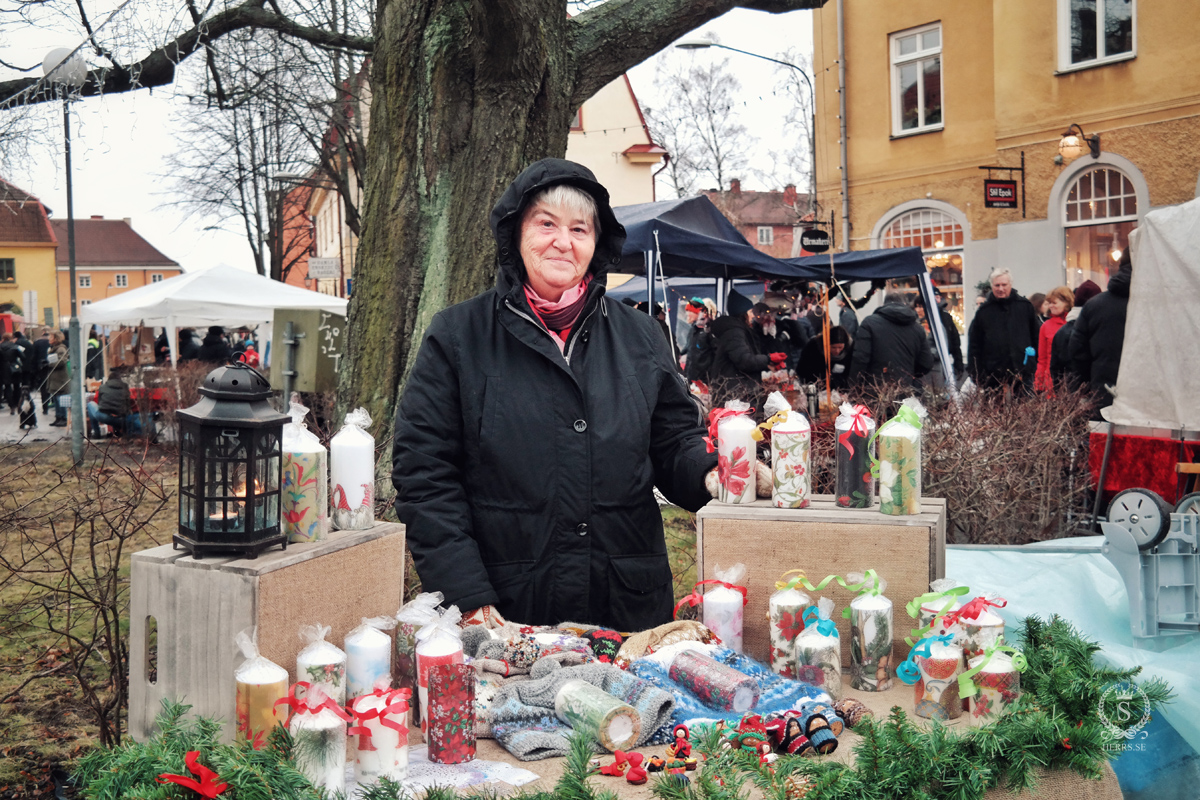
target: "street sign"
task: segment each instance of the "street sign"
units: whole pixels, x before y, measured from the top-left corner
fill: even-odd
[[[831,236],[827,231],[817,228],[810,228],[802,231],[800,240],[802,249],[812,253],[821,253],[827,251],[831,245]]]
[[[310,257],[308,263],[308,279],[338,279],[340,276],[340,259],[337,257]]]
[[[985,208],[996,208],[1015,209],[1019,207],[1016,196],[1016,180],[985,179]]]

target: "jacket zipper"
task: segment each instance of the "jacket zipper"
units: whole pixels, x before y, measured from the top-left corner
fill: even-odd
[[[590,313],[574,327],[573,334],[566,350],[565,357],[568,364],[570,364],[571,354],[576,343],[582,334],[583,328],[590,319],[596,313],[596,309],[594,306]]]
[[[578,332],[596,311],[594,307],[590,313],[577,325],[573,328],[573,335],[565,353],[563,353],[565,361],[569,366],[571,356],[575,342],[578,338]],[[506,298],[505,300],[505,306],[518,316],[528,321],[544,333],[553,340],[553,334],[531,317],[512,305]]]

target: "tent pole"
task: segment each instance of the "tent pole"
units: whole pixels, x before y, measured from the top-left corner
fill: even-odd
[[[653,251],[647,249],[644,253],[644,258],[647,289],[647,311],[648,315],[653,316],[654,293],[654,268]]]
[[[947,390],[957,406],[962,404],[957,388],[956,378],[948,350],[948,337],[942,324],[929,272],[921,273],[919,278],[920,296],[926,310],[926,317],[942,367],[943,374]]]

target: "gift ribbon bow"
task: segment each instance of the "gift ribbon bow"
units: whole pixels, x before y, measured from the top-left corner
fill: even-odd
[[[864,419],[871,420],[869,409],[863,405],[855,405],[851,415],[851,424],[844,432],[838,435],[838,442],[845,447],[851,457],[854,455],[854,448],[850,441],[850,436],[852,432],[861,436],[866,436],[869,429]]]
[[[439,633],[447,635],[461,641],[461,631],[459,627],[462,617],[461,613],[457,606],[451,606],[450,608],[431,619],[416,632],[415,637],[420,644],[436,637]]]
[[[741,415],[749,415],[754,409],[737,410],[722,407],[711,409],[709,416],[709,421],[708,434],[704,439],[707,448],[707,452],[711,453],[717,450],[717,444],[719,440],[719,422],[723,419]]]
[[[868,456],[871,462],[871,474],[878,479],[880,470],[879,461],[875,454],[874,444],[879,435],[887,429],[889,425],[898,422],[907,423],[919,430],[923,427],[920,415],[910,406],[902,405],[893,417],[878,428],[872,435],[868,441]]]
[[[795,589],[802,586],[806,580],[805,572],[800,569],[793,569],[783,574],[780,579],[775,584],[775,589],[781,591]],[[794,576],[790,580],[786,580],[790,574]]]
[[[906,606],[906,611],[910,617],[918,618],[922,607],[926,604],[945,598],[947,602],[940,610],[936,612],[932,621],[928,625],[910,631],[910,636],[905,638],[905,642],[911,647],[915,640],[921,639],[931,630],[941,617],[943,624],[949,624],[944,617],[953,605],[955,598],[963,595],[969,592],[969,587],[959,586],[940,592],[930,592],[913,599]]]
[[[859,584],[849,585],[839,577],[837,582],[856,595],[865,596],[878,596],[883,593],[880,585],[881,579],[874,569],[868,569],[863,575],[863,579]],[[852,608],[848,605],[842,612],[843,619],[852,619]]]
[[[953,640],[953,635],[943,635],[928,637],[920,641],[912,648],[907,659],[895,668],[897,676],[904,684],[913,685],[920,677],[919,668],[915,661],[916,657],[931,658],[931,647],[934,642],[949,645]]]
[[[673,613],[673,618],[677,619],[680,608],[686,604],[693,607],[700,605],[703,600],[703,595],[697,591],[701,586],[708,585],[717,585],[729,589],[740,592],[742,596],[743,605],[746,605],[748,601],[748,593],[746,587],[737,585],[724,581],[712,579],[697,582],[694,586],[693,591],[684,597],[675,605]]]
[[[409,729],[404,723],[404,716],[393,720],[392,715],[402,715],[410,709],[411,689],[395,689],[377,688],[372,693],[361,695],[352,701],[350,708],[355,724],[348,728],[347,734],[361,736],[357,749],[361,751],[372,751],[377,749],[371,744],[371,731],[364,723],[378,718],[381,725],[397,732],[402,742],[406,740]],[[384,699],[384,706],[363,711],[358,710],[357,706],[364,698],[376,697]]]
[[[986,666],[997,652],[1005,652],[1010,654],[1013,669],[1018,672],[1023,672],[1027,667],[1027,660],[1023,653],[1011,647],[997,643],[987,647],[979,664],[960,675],[958,679],[960,697],[965,698],[972,696],[979,690],[972,678]]]
[[[817,606],[810,606],[805,611],[803,615],[803,620],[805,624],[805,630],[808,630],[811,626],[815,626],[816,630],[821,634],[828,637],[838,637],[836,625],[831,619],[819,617],[819,611]]]
[[[762,441],[765,437],[763,432],[772,430],[776,424],[786,421],[788,417],[788,410],[781,410],[773,415],[754,429],[751,435],[753,440],[757,442]]]
[[[994,601],[988,598],[980,596],[973,599],[956,611],[946,614],[943,620],[945,625],[949,626],[967,620],[977,620],[989,607],[996,608],[1004,608],[1008,602],[1002,598],[998,598]]]
[[[326,695],[321,703],[314,705],[310,704],[307,698],[298,698],[296,694],[298,689],[303,689],[307,692],[313,688],[311,683],[304,681],[299,681],[290,688],[288,695],[276,701],[272,706],[287,705],[294,714],[316,714],[325,709],[331,710],[344,721],[349,722],[352,718],[345,710],[330,697]]]
[[[198,781],[187,776],[164,773],[157,776],[156,781],[160,784],[173,783],[192,790],[208,800],[213,800],[227,788],[228,784],[218,781],[217,773],[198,763],[200,751],[188,751],[185,757],[187,769],[198,777]]]

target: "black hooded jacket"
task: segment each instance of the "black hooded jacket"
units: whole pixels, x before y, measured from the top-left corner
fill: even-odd
[[[770,366],[770,355],[761,351],[758,338],[744,318],[738,315],[727,315],[714,320],[710,325],[710,330],[715,342],[715,355],[710,373],[714,406],[724,405],[727,400],[739,399],[758,407],[757,398],[763,392],[760,374]]]
[[[929,342],[914,310],[905,304],[891,303],[882,306],[860,323],[854,345],[850,379],[852,382],[870,378],[892,380],[919,387],[919,379],[933,368],[933,357]]]
[[[1131,271],[1122,269],[1109,279],[1106,291],[1094,297],[1085,304],[1070,335],[1069,353],[1073,370],[1079,381],[1089,387],[1100,407],[1111,405],[1114,399],[1104,386],[1115,386],[1122,354],[1126,315],[1131,283]]]
[[[1018,377],[1028,386],[1032,388],[1037,362],[1036,351],[1040,326],[1040,321],[1031,303],[1014,290],[1003,300],[990,294],[984,304],[977,310],[968,332],[968,371],[977,386],[995,386]],[[1030,347],[1034,348],[1034,354],[1027,356],[1026,351]]]
[[[604,273],[618,260],[625,233],[610,209],[607,192],[584,166],[547,158],[528,167],[506,191],[490,216],[498,250],[498,274],[495,289],[437,313],[429,326],[397,409],[392,457],[398,509],[425,591],[439,591],[465,611],[491,604],[511,621],[538,625],[572,620],[637,631],[671,620],[672,580],[659,509],[651,489],[656,485],[673,502],[694,511],[710,499],[703,482],[717,457],[705,451],[701,418],[655,319],[604,296]],[[586,191],[597,201],[600,227],[584,306],[561,351],[527,303],[517,239],[521,212],[539,190],[564,182]]]

